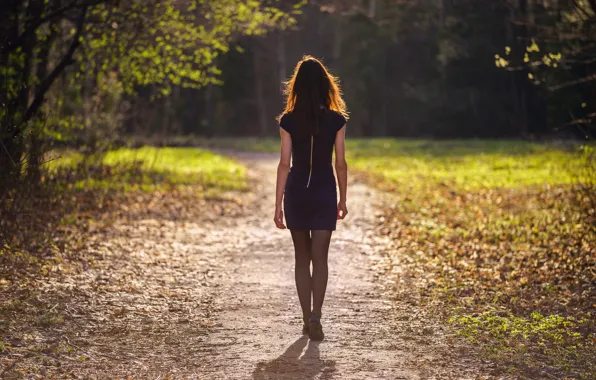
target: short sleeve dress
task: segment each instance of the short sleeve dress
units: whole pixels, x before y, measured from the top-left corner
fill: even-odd
[[[336,134],[346,123],[345,117],[339,113],[331,110],[322,110],[323,115],[320,121],[320,132],[315,135],[300,133],[295,119],[291,113],[284,114],[280,120],[279,126],[291,134],[292,142],[292,164],[287,181],[284,194],[284,210],[287,228],[291,230],[335,230],[337,219],[337,198],[336,181],[333,169],[332,158]]]

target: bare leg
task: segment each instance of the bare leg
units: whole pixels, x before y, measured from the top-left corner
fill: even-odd
[[[312,238],[311,253],[313,265],[312,281],[313,297],[313,307],[312,314],[313,314],[320,318],[323,303],[325,296],[326,289],[328,278],[328,253],[332,232],[328,230],[312,230]]]
[[[308,323],[311,313],[311,296],[312,282],[310,270],[311,254],[311,240],[310,231],[306,230],[291,230],[292,239],[294,244],[295,252],[295,281],[299,299],[305,323]]]

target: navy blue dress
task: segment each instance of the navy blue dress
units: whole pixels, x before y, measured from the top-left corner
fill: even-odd
[[[300,131],[295,119],[291,113],[283,115],[280,121],[280,127],[290,133],[292,140],[292,164],[287,181],[284,194],[284,209],[287,228],[291,230],[335,230],[337,219],[337,198],[336,181],[333,170],[332,157],[336,134],[346,123],[344,116],[337,112],[329,110],[322,110],[323,115],[320,121],[320,132],[314,136]]]

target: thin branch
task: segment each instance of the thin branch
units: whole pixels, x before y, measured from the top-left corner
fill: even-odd
[[[575,119],[564,125],[566,126],[570,126],[580,124],[591,124],[594,120],[592,119],[596,118],[596,113],[591,113],[582,118],[578,119]]]
[[[574,4],[576,9],[580,10],[583,15],[588,18],[592,18],[593,16],[594,15],[590,15],[588,11],[582,6],[578,0],[572,0],[573,4]]]
[[[566,82],[558,85],[552,86],[548,88],[551,91],[556,91],[565,88],[570,87],[575,85],[589,82],[594,81],[596,81],[596,74],[594,74],[575,80]]]
[[[2,141],[2,139],[0,139],[0,143],[4,149],[7,155],[15,167],[17,166],[17,165],[12,157],[10,153]]]

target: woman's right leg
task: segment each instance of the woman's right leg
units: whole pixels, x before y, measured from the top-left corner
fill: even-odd
[[[310,267],[311,257],[311,238],[309,230],[291,230],[292,238],[295,250],[295,278],[298,295],[305,323],[308,323],[311,313],[311,291],[312,289]]]

